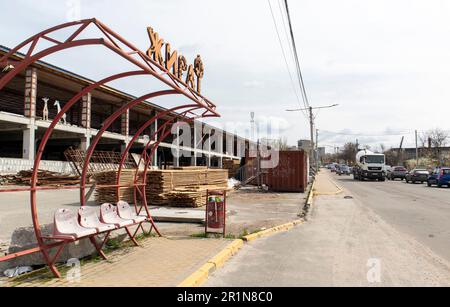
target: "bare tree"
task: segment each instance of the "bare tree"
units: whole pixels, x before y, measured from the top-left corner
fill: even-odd
[[[269,147],[283,151],[285,150],[289,150],[290,148],[286,137],[281,137],[278,139],[270,139],[264,138],[260,139],[260,141],[261,145]]]
[[[418,139],[419,137],[419,142],[422,148],[424,148],[428,146],[428,144],[430,137],[428,132],[422,132],[421,134],[420,132]]]
[[[431,130],[428,132],[431,140],[431,143],[432,147],[436,148],[440,148],[444,147],[447,143],[449,136],[449,132],[438,128]]]
[[[357,145],[354,143],[350,143],[352,142],[345,144],[343,150],[339,153],[338,158],[345,161],[350,164],[354,163],[355,161],[356,156],[357,152]]]

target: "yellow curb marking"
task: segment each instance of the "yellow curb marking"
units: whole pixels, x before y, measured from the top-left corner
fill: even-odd
[[[316,179],[314,179],[311,189],[310,194],[308,198],[307,205],[312,205],[314,196],[316,195],[315,187],[316,183]]]
[[[238,251],[243,245],[243,240],[235,240],[230,244],[223,250],[210,260],[208,262],[178,285],[178,287],[197,287],[204,283],[207,279],[210,274],[225,264],[225,262],[238,252]]]

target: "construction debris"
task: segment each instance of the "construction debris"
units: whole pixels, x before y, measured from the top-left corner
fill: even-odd
[[[87,171],[88,178],[100,172],[111,171],[116,171],[119,169],[120,163],[122,159],[122,155],[120,152],[104,151],[94,151],[90,159]],[[86,157],[86,152],[82,150],[70,148],[65,151],[64,154],[67,161],[71,163],[72,168],[81,176],[84,165]],[[124,163],[122,166],[123,169],[137,169],[137,164],[132,154],[130,154],[125,157]]]
[[[69,175],[52,172],[44,170],[38,170],[38,186],[58,186],[75,185],[80,183],[80,177],[78,176]],[[15,175],[8,175],[0,176],[0,185],[30,185],[33,169],[28,171],[21,171]]]

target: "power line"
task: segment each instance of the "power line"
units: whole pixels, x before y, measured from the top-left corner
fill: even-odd
[[[285,1],[285,7],[287,15],[290,32],[292,43],[293,50],[294,54],[294,58],[296,63],[297,72],[300,86],[304,102],[306,109],[310,106],[304,82],[299,59],[298,53],[295,41],[295,38],[292,25],[289,9],[288,1],[286,0]]]
[[[268,0],[268,2],[273,21],[278,39],[281,49],[282,53],[286,66],[287,71],[288,71],[291,82],[292,87],[296,96],[299,105],[301,105],[300,99],[299,97],[296,89],[294,80],[290,69],[286,55],[281,38],[274,13],[270,0]],[[307,118],[307,115],[305,111],[302,111],[303,115]]]
[[[286,42],[288,42],[289,50],[289,53],[292,61],[295,63],[295,59],[294,54],[292,47],[292,44],[289,43],[290,42],[290,38],[287,29],[287,27],[285,19],[287,18],[285,6],[283,11],[282,4],[281,4],[283,0],[279,0],[277,1],[283,25],[284,35],[285,33]]]
[[[415,134],[415,131],[406,131],[395,133],[385,133],[375,134],[355,133],[335,132],[325,130],[321,130],[322,133],[335,135],[352,136],[374,137],[381,136],[397,136],[406,135]]]

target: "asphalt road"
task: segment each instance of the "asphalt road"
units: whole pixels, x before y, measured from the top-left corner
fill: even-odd
[[[288,232],[281,233],[249,243],[221,269],[212,274],[205,286],[366,286],[450,286],[450,189],[429,188],[421,184],[412,185],[400,182],[363,182],[355,181],[350,177],[341,177],[327,173],[319,176],[324,180],[331,178],[344,189],[344,193],[337,195],[324,195],[316,197],[310,218],[308,222]],[[344,196],[354,197],[349,199]]]
[[[448,261],[450,261],[450,188],[446,188],[428,187],[427,184],[408,184],[399,180],[382,182],[366,181],[364,182],[354,181],[352,176],[344,176],[332,175],[335,182],[345,189],[366,206],[371,209],[394,228],[409,235]]]

